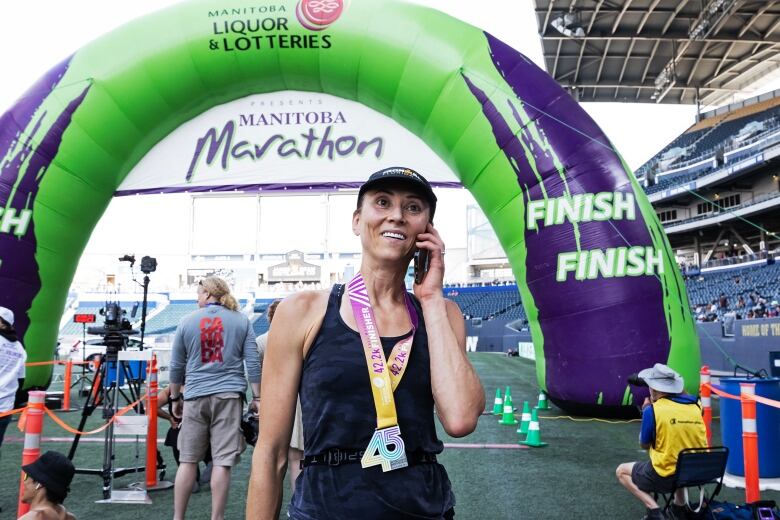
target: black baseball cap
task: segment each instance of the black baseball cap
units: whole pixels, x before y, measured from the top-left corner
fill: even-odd
[[[431,221],[435,212],[437,199],[429,182],[419,173],[411,168],[403,167],[389,167],[373,173],[368,179],[360,188],[358,196],[359,201],[367,190],[376,188],[386,182],[399,182],[404,183],[411,189],[419,193],[429,204]]]

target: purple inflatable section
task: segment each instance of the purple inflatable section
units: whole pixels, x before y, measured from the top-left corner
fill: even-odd
[[[570,275],[564,283],[556,280],[557,256],[561,251],[577,251],[574,224],[566,223],[525,231],[526,251],[526,281],[535,303],[544,340],[544,354],[546,361],[546,385],[551,398],[559,402],[602,403],[606,406],[622,406],[627,376],[668,357],[670,339],[663,306],[662,284],[658,278],[651,276],[612,278],[578,281]],[[524,111],[563,164],[565,184],[550,154],[533,141],[528,126],[514,136],[509,124],[490,100],[464,73],[464,80],[483,107],[483,112],[490,122],[497,142],[513,165],[525,201],[543,199],[543,191],[523,148],[531,149],[537,171],[542,179],[547,197],[604,192],[634,192],[620,158],[596,124],[552,78],[509,46],[487,34],[493,62],[518,99],[507,101],[515,119],[523,127],[520,112]],[[647,226],[636,206],[636,219],[578,223],[581,250],[629,246],[654,246]]]
[[[0,118],[0,157],[6,157],[0,168],[0,206],[6,209],[12,208],[18,216],[21,211],[32,208],[42,178],[58,151],[64,131],[70,123],[71,118],[86,94],[88,87],[59,114],[38,143],[31,137],[37,135],[47,116],[45,111],[39,110],[48,96],[58,85],[68,68],[70,61],[69,57],[50,71],[30,89],[5,113]],[[37,246],[34,228],[34,219],[32,219],[23,236],[17,236],[12,233],[0,233],[0,283],[4,287],[0,294],[0,305],[7,306],[15,312],[15,327],[20,337],[24,336],[30,322],[27,312],[41,287],[35,255]],[[24,175],[19,177],[25,161],[28,161]]]

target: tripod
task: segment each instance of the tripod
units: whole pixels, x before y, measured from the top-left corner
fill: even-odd
[[[146,321],[148,300],[148,289],[150,280],[148,275],[149,274],[145,273],[142,286],[143,286],[143,292],[142,313],[140,331],[141,332],[140,337],[141,344],[140,348],[143,349],[145,348],[144,341]]]
[[[142,373],[139,372],[138,377],[134,377],[128,364],[118,360],[118,353],[125,347],[126,337],[121,331],[105,331],[106,354],[102,358],[100,365],[94,376],[90,390],[82,409],[82,414],[78,430],[83,431],[87,419],[97,407],[102,407],[102,418],[108,421],[113,418],[119,408],[118,403],[119,396],[123,397],[128,405],[140,398],[141,392]],[[114,468],[114,422],[105,429],[105,436],[103,464],[101,469],[77,468],[75,473],[99,475],[103,477],[103,494],[105,500],[110,498],[113,479],[134,472],[144,471],[145,467],[121,468]],[[69,460],[73,460],[81,437],[80,433],[75,435],[68,456]],[[134,410],[140,414],[144,413],[143,403],[139,403]],[[127,383],[127,393],[120,387],[123,380]]]

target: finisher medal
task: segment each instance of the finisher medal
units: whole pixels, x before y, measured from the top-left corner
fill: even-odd
[[[363,344],[375,407],[377,412],[377,427],[360,462],[363,468],[381,465],[384,472],[402,468],[408,466],[404,442],[401,436],[394,399],[393,392],[400,382],[407,366],[418,321],[418,316],[410,297],[406,292],[406,304],[412,326],[412,334],[395,345],[386,361],[372,308],[362,276],[359,272],[348,285],[349,297]]]

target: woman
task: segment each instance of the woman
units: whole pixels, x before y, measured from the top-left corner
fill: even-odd
[[[442,296],[444,244],[432,224],[436,198],[428,182],[418,173],[406,168],[389,168],[373,174],[361,188],[351,227],[362,243],[361,271],[347,286],[337,285],[331,291],[305,292],[292,295],[280,304],[270,333],[263,376],[259,444],[255,447],[247,504],[247,519],[276,519],[281,506],[282,484],[296,404],[296,394],[300,391],[305,443],[304,467],[289,508],[290,519],[354,519],[453,518],[454,499],[445,469],[435,461],[443,446],[436,434],[433,416],[434,408],[447,434],[460,438],[472,432],[484,407],[484,390],[465,353],[465,327],[459,307]],[[417,249],[430,256],[429,269],[410,297],[403,286],[407,268]]]
[[[30,505],[30,510],[18,520],[76,520],[75,516],[64,507],[63,503],[69,491],[69,486],[75,473],[75,469],[72,463],[62,454],[52,451],[47,451],[33,463],[23,466],[24,477],[21,501]]]

